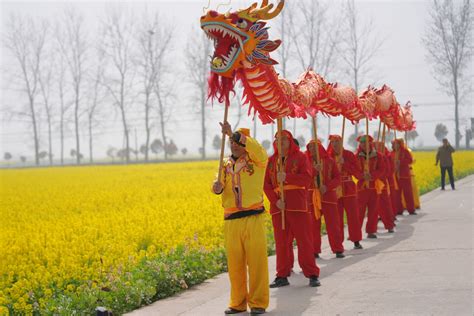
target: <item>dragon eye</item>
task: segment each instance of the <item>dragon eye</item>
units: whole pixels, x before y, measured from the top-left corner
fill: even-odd
[[[242,29],[245,29],[247,26],[247,21],[246,21],[243,19],[239,19],[236,24],[237,26],[238,27]]]

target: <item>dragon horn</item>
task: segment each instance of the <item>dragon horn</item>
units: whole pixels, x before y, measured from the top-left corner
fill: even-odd
[[[260,20],[269,20],[275,17],[280,13],[283,8],[284,4],[284,0],[281,0],[273,12],[268,12],[273,8],[273,4],[267,4],[269,0],[263,0],[262,5],[260,9],[256,9],[251,11],[251,15],[256,18]]]

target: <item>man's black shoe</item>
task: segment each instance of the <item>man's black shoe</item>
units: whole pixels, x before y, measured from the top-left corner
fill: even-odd
[[[319,253],[315,253],[314,256],[316,258],[320,258]]]
[[[408,214],[411,215],[418,215],[415,211],[411,213]]]
[[[317,287],[321,285],[321,284],[317,276],[312,276],[311,278],[310,276],[309,286],[312,287]]]
[[[394,229],[390,229],[389,228],[388,233],[394,233],[395,232]]]
[[[355,241],[357,242],[354,242],[354,249],[363,249],[363,248],[359,241]]]
[[[251,312],[250,315],[256,315],[265,314],[266,312],[264,308],[251,308]]]
[[[336,252],[336,258],[343,258],[346,256],[342,253],[344,252]]]
[[[378,236],[374,233],[371,233],[367,235],[367,238],[372,239],[376,239],[377,237]]]
[[[223,312],[227,315],[228,314],[236,314],[246,312],[246,310],[238,310],[233,308],[229,308]]]
[[[276,288],[286,286],[290,284],[287,278],[285,277],[276,277],[273,283],[270,284],[270,288]]]
[[[444,191],[446,189],[442,188],[440,189]]]

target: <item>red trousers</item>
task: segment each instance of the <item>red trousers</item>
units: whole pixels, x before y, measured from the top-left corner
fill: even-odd
[[[293,264],[293,250],[292,246],[293,238],[296,239],[298,250],[298,261],[303,273],[306,277],[319,276],[320,270],[316,263],[314,256],[312,242],[313,238],[311,228],[311,221],[310,216],[315,216],[307,212],[295,212],[285,211],[285,230],[282,229],[282,214],[276,214],[272,215],[272,219],[276,246],[276,252],[277,262],[276,267],[277,273],[277,277],[289,277]]]
[[[344,211],[345,209],[347,220],[349,239],[350,241],[355,242],[362,240],[362,233],[360,220],[359,215],[357,196],[356,195],[352,196],[342,197],[338,200],[339,219],[341,231],[341,235],[342,241],[344,238]]]
[[[411,213],[415,212],[415,208],[414,204],[413,193],[412,187],[411,178],[400,178],[398,179],[399,187],[400,189],[398,194],[397,199],[400,204],[399,214],[403,213],[402,204],[401,199],[403,194],[406,203],[406,207],[409,213]]]
[[[333,253],[344,252],[343,241],[343,235],[342,233],[343,229],[340,225],[338,206],[336,203],[327,203],[323,201],[322,204],[322,216],[324,216],[328,238],[331,249]],[[317,221],[314,218],[312,230],[313,232],[313,239],[314,249],[319,251],[313,253],[321,253],[321,234],[320,230],[321,226],[321,220]]]
[[[361,229],[363,224],[366,211],[367,209],[367,213],[366,234],[372,234],[377,232],[378,215],[377,210],[377,205],[379,201],[379,195],[377,194],[375,189],[369,189],[365,188],[360,191],[358,195],[359,209],[359,217],[360,221]]]
[[[378,210],[378,214],[381,218],[384,225],[385,229],[390,230],[394,228],[394,219],[392,205],[390,196],[387,189],[383,189],[382,192],[379,197]]]
[[[321,218],[317,219],[315,218],[314,214],[311,214],[311,221],[313,237],[313,250],[314,254],[318,254],[321,253]]]
[[[394,186],[390,186],[390,190],[391,194],[390,195],[392,207],[393,217],[395,218],[397,215],[402,213],[402,208],[400,196],[400,191],[395,189],[395,187]]]

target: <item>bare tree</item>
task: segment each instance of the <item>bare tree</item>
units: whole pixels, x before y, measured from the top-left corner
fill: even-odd
[[[199,34],[193,29],[190,36],[188,38],[186,52],[186,65],[190,75],[190,83],[194,86],[199,97],[200,106],[199,111],[201,122],[201,133],[202,149],[201,153],[202,159],[206,159],[206,122],[207,88],[207,80],[209,73],[209,63],[211,52],[210,42],[202,31],[199,30]]]
[[[87,112],[88,127],[89,141],[89,160],[92,165],[93,161],[93,128],[97,124],[95,118],[98,113],[99,106],[102,102],[104,98],[103,84],[104,80],[104,74],[106,65],[105,54],[103,44],[103,38],[99,36],[96,45],[95,50],[95,54],[94,73],[90,74],[92,75],[89,81],[91,83],[88,92],[89,97],[88,100],[86,112]]]
[[[172,84],[167,86],[163,77],[161,75],[155,83],[154,87],[154,91],[158,101],[158,116],[161,132],[164,149],[168,144],[166,133],[166,129],[165,125],[169,118],[170,114],[168,105],[171,101],[170,100],[174,98],[172,86],[175,86]],[[169,151],[164,150],[164,156],[165,160],[168,159]],[[163,68],[159,73],[164,73],[165,71]]]
[[[48,28],[47,24],[44,20],[39,23],[35,23],[30,19],[26,19],[15,15],[11,15],[8,20],[4,40],[4,44],[9,49],[17,63],[21,73],[20,77],[22,88],[28,98],[28,109],[26,114],[31,120],[31,126],[33,133],[34,149],[35,161],[36,165],[40,165],[39,148],[39,142],[38,121],[36,103],[36,98],[39,91],[39,76],[44,57],[45,44]]]
[[[297,3],[297,10],[294,10],[295,13],[289,13],[288,17],[290,22],[290,32],[293,45],[296,51],[296,56],[302,70],[312,69],[324,77],[333,72],[335,68],[337,59],[337,53],[340,42],[341,23],[339,19],[331,19],[328,3],[324,3],[320,0],[302,0]]]
[[[279,48],[275,52],[278,56],[278,67],[281,71],[282,77],[287,78],[288,76],[288,64],[292,55],[291,52],[292,45],[291,22],[294,21],[294,1],[287,1],[285,4],[285,9],[280,12],[278,23],[276,26],[278,37],[281,41]]]
[[[146,138],[144,148],[145,161],[149,161],[149,151],[151,132],[150,115],[151,113],[153,92],[156,84],[159,79],[163,65],[165,54],[169,48],[170,42],[173,35],[172,27],[164,25],[157,13],[152,19],[145,13],[142,20],[138,34],[138,43],[139,51],[137,60],[138,72],[143,85],[145,120],[145,130]]]
[[[79,131],[80,127],[79,123],[80,109],[80,101],[82,90],[83,80],[85,76],[86,68],[87,41],[84,28],[84,20],[83,16],[75,11],[72,8],[64,12],[62,27],[64,34],[62,37],[65,41],[58,41],[58,42],[65,57],[72,80],[72,84],[74,96],[74,120],[76,144],[76,155],[75,155],[77,164],[80,164],[82,156],[80,149],[80,135]]]
[[[357,93],[364,83],[365,77],[370,71],[370,63],[375,55],[383,44],[383,40],[374,33],[374,27],[372,19],[365,20],[362,24],[361,18],[355,6],[354,0],[347,0],[344,11],[346,24],[345,26],[347,36],[344,40],[343,44],[344,46],[342,50],[343,54],[341,55],[344,66],[344,72],[349,79]],[[358,135],[358,124],[355,124],[355,135]]]
[[[47,51],[48,55],[48,63],[44,65],[40,71],[39,77],[39,81],[43,103],[46,115],[46,119],[48,132],[48,144],[49,162],[51,166],[53,163],[52,134],[53,108],[50,98],[50,93],[53,83],[53,79],[52,77],[54,69],[55,60],[55,56],[52,51]]]
[[[452,0],[433,0],[429,11],[430,17],[430,23],[426,33],[422,41],[427,50],[427,58],[433,65],[435,76],[441,87],[445,89],[448,94],[454,97],[455,109],[455,142],[456,148],[459,148],[461,135],[459,127],[459,106],[463,92],[463,79],[469,76],[467,72],[473,53],[472,37],[473,25],[473,9],[470,0],[464,0],[458,7]]]
[[[338,58],[338,53],[341,42],[341,36],[342,24],[339,18],[332,18],[329,3],[318,0],[302,0],[296,4],[297,10],[292,10],[292,12],[288,12],[289,28],[293,45],[296,51],[296,56],[302,71],[311,69],[325,77],[333,74],[337,71],[336,67]],[[330,117],[328,117],[328,132],[330,129]],[[293,129],[296,130],[296,120],[293,121]]]
[[[64,54],[61,51],[56,61],[57,77],[57,83],[59,102],[59,119],[60,153],[60,161],[62,166],[64,163],[64,132],[66,119],[66,115],[68,111],[71,107],[73,103],[65,101],[67,87],[66,82],[66,63]],[[60,32],[56,32],[58,42],[62,40],[59,36]],[[57,26],[57,31],[59,28]]]
[[[130,146],[129,133],[127,119],[127,110],[130,105],[129,95],[129,91],[132,91],[133,82],[132,51],[134,46],[133,37],[135,30],[134,19],[117,10],[112,10],[107,16],[103,25],[105,30],[105,48],[106,56],[111,62],[111,72],[105,81],[105,86],[113,99],[115,106],[119,109],[124,133],[125,148],[123,152],[126,163],[130,163]]]

